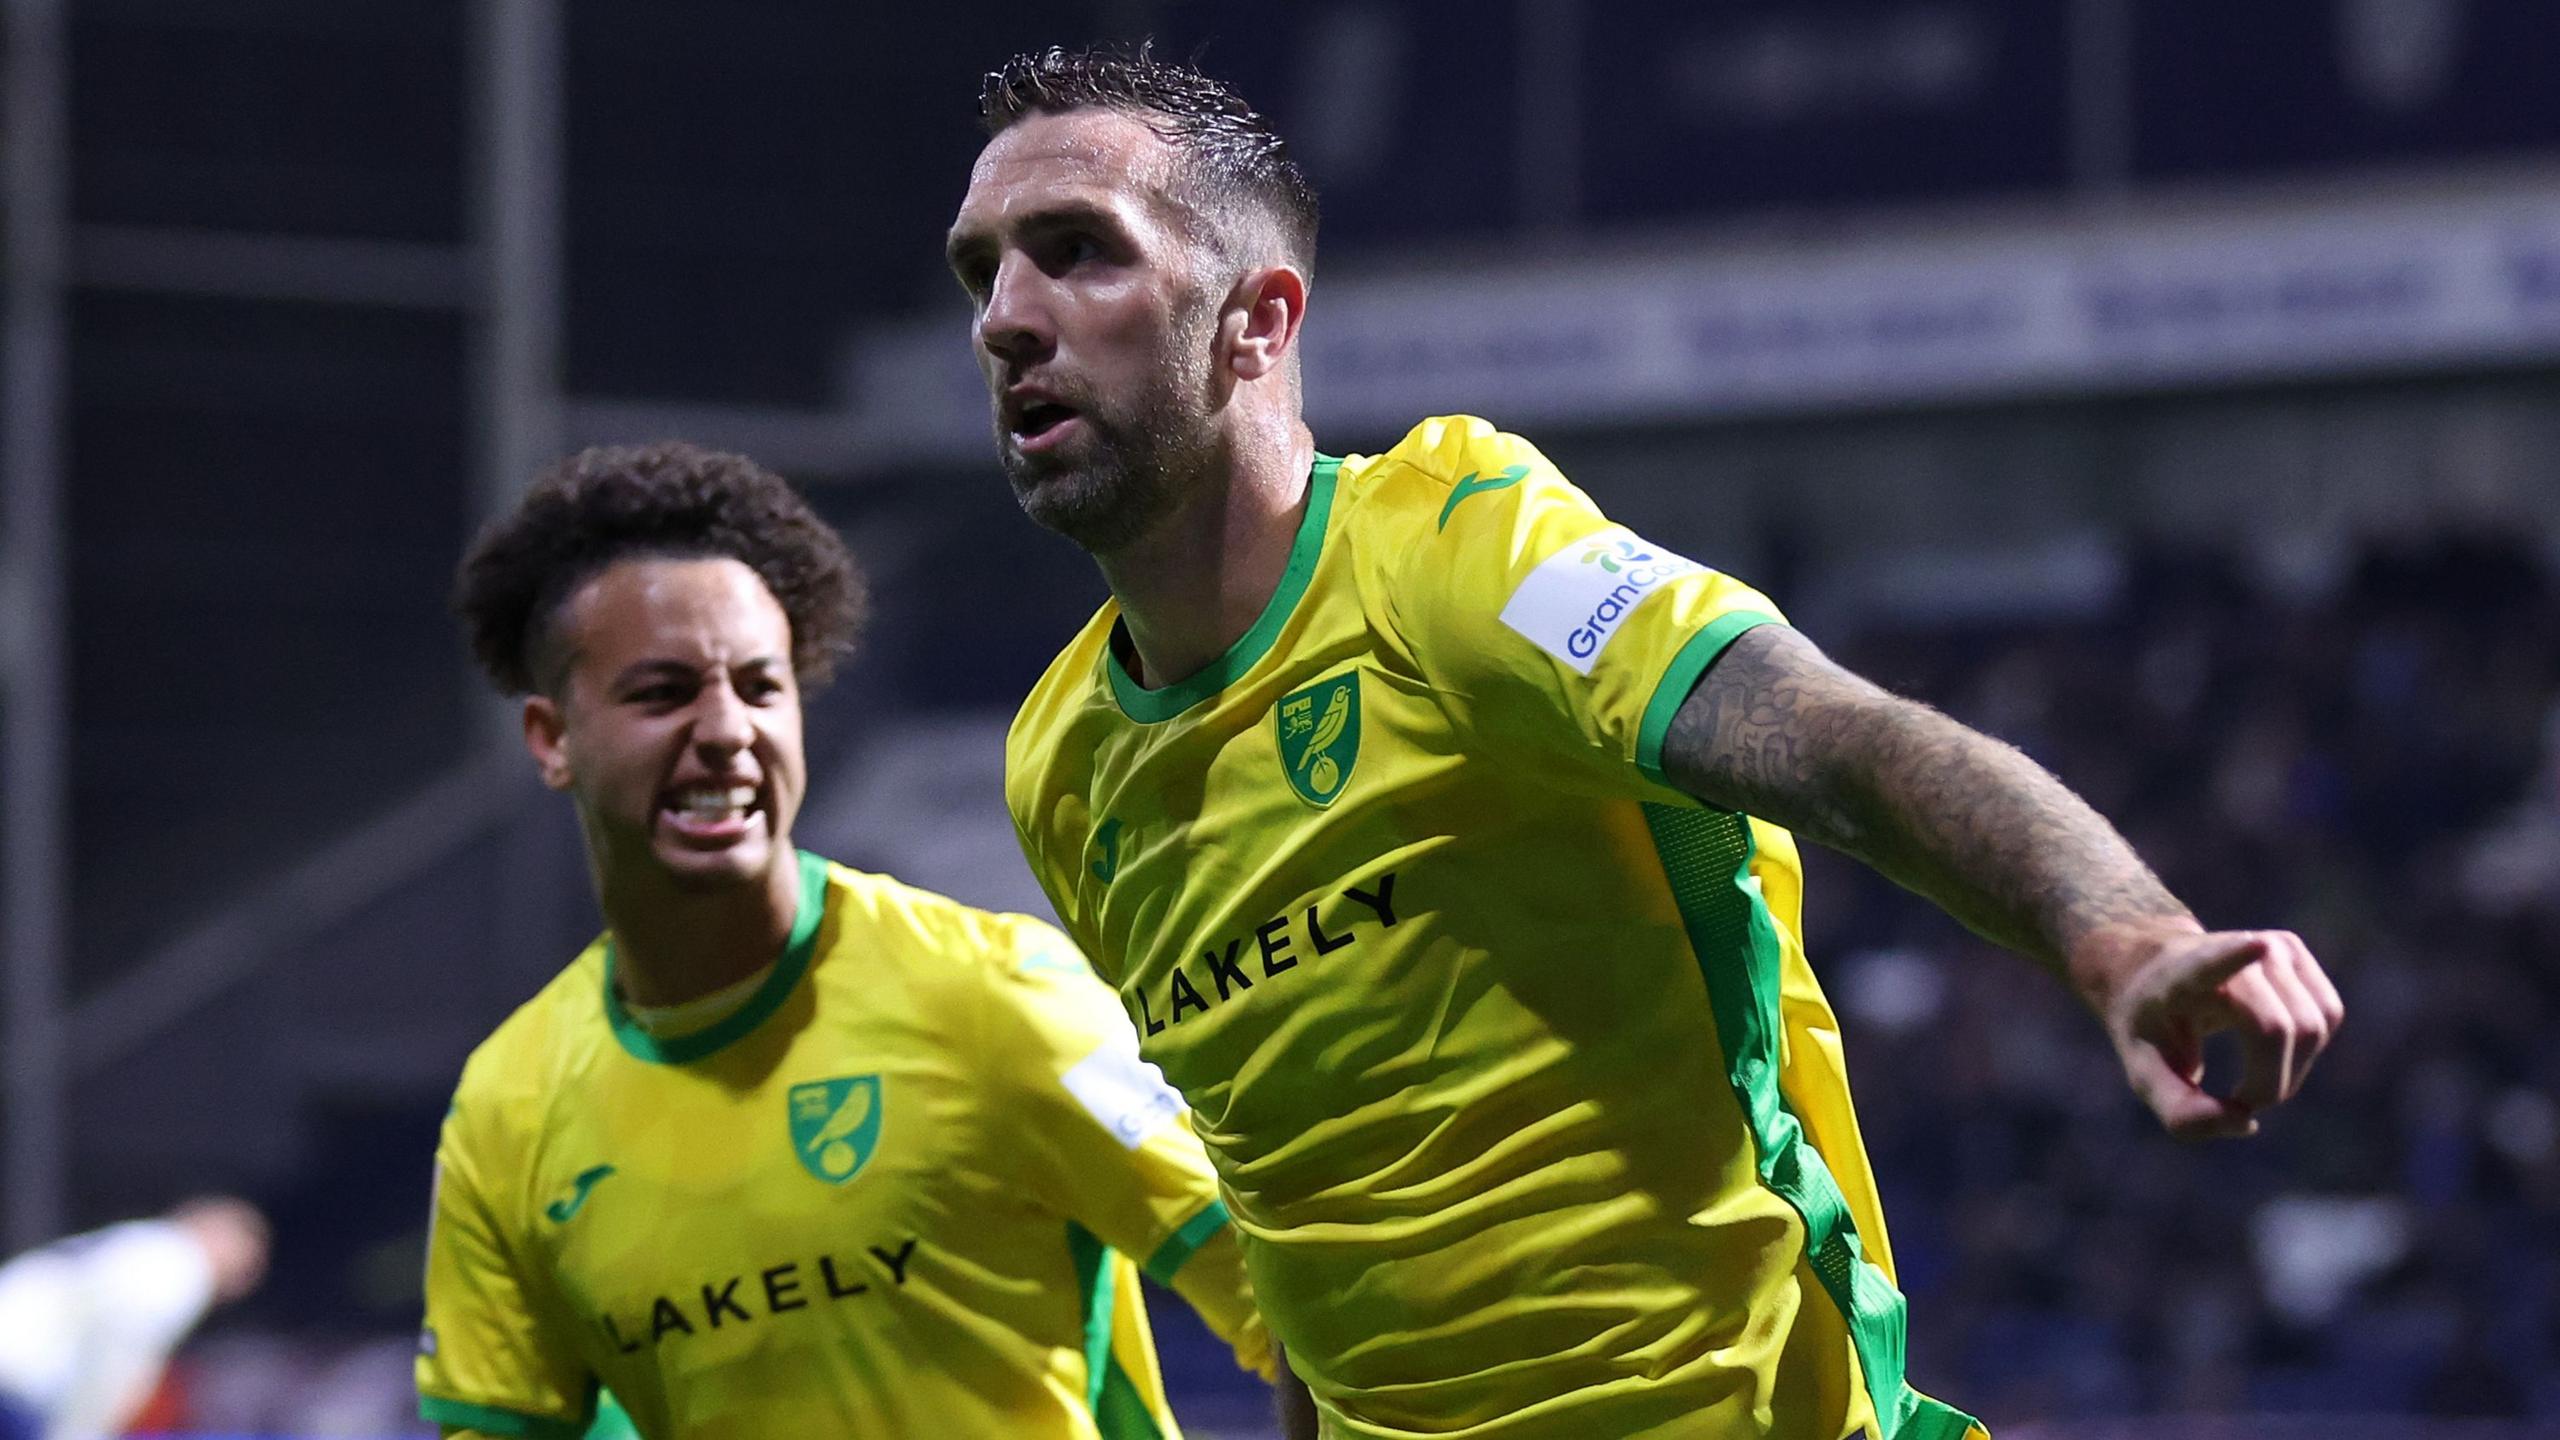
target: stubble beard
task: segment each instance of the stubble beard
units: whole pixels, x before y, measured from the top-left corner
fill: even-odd
[[[1097,556],[1115,553],[1145,537],[1170,515],[1210,463],[1216,446],[1204,382],[1195,388],[1176,375],[1159,372],[1159,382],[1117,414],[1082,405],[1077,412],[1086,430],[1075,456],[1023,456],[1008,437],[1000,437],[1000,455],[1020,506],[1032,520]]]

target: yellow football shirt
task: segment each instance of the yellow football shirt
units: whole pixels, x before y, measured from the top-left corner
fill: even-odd
[[[1800,948],[1798,856],[1784,829],[1698,804],[1664,783],[1658,758],[1671,713],[1728,642],[1778,612],[1752,589],[1613,525],[1526,442],[1470,418],[1428,420],[1385,455],[1318,460],[1286,574],[1260,620],[1225,656],[1178,684],[1147,690],[1124,668],[1116,607],[1107,604],[1054,663],[1017,718],[1008,744],[1008,800],[1035,873],[1142,1033],[1142,1050],[1183,1093],[1227,1189],[1263,1311],[1338,1436],[1515,1440],[1768,1435],[1797,1440],[1957,1440],[1971,1422],[1904,1383],[1904,1308],[1848,1092],[1836,1024]]]
[[[467,1064],[440,1142],[417,1383],[426,1420],[502,1436],[576,1437],[607,1388],[652,1440],[832,1435],[1174,1438],[1132,1257],[1201,1310],[1249,1368],[1268,1370],[1269,1351],[1209,1167],[1174,1095],[1139,1057],[1126,1018],[1068,941],[1040,921],[989,913],[803,854],[801,906],[786,953],[744,1007],[707,1029],[669,1040],[636,1026],[612,987],[610,943],[600,939],[484,1042]]]

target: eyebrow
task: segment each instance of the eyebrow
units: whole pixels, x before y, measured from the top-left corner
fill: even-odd
[[[618,687],[648,678],[693,677],[700,673],[699,668],[669,658],[647,658],[631,663],[614,676],[614,684]]]
[[[1114,210],[1086,198],[1064,199],[1018,217],[1011,228],[1017,233],[1030,237],[1082,225],[1108,229],[1116,235],[1126,235],[1127,227]],[[946,264],[956,272],[967,261],[978,257],[997,244],[992,231],[986,228],[967,228],[955,225],[946,242]]]
[[[617,688],[645,679],[668,678],[697,678],[709,668],[665,657],[652,657],[633,662],[615,675],[613,683]],[[741,670],[772,669],[786,668],[787,662],[781,657],[770,654],[759,654],[738,662],[733,668]]]

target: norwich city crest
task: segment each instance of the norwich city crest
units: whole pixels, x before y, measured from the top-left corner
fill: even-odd
[[[874,1153],[881,1128],[882,1079],[875,1074],[795,1084],[787,1094],[789,1129],[795,1152],[805,1169],[823,1181],[841,1186],[860,1172]]]
[[[1320,808],[1329,806],[1343,790],[1356,761],[1361,725],[1358,671],[1350,671],[1284,696],[1274,713],[1281,764],[1289,785],[1304,800]]]

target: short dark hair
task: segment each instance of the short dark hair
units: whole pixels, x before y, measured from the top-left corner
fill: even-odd
[[[1018,55],[984,77],[980,97],[981,121],[990,136],[1000,134],[1026,116],[1096,108],[1118,110],[1142,120],[1181,155],[1196,198],[1214,203],[1244,201],[1275,221],[1289,260],[1311,272],[1320,211],[1315,190],[1268,120],[1223,83],[1188,65],[1155,59],[1150,42],[1132,50],[1100,45],[1073,52],[1060,46]]]
[[[631,558],[732,558],[758,573],[790,624],[793,667],[805,690],[823,685],[854,640],[867,614],[866,586],[839,534],[816,515],[790,483],[746,458],[676,440],[637,446],[592,447],[555,463],[538,476],[512,512],[485,528],[460,565],[452,605],[468,631],[475,656],[495,686],[510,696],[551,688],[559,678],[536,673],[556,611],[579,587],[614,563]]]

